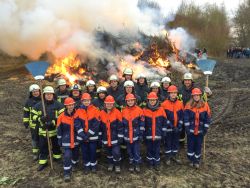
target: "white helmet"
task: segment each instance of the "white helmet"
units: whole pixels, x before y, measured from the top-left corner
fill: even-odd
[[[97,93],[107,92],[107,89],[105,87],[101,86],[97,88]]]
[[[172,80],[168,77],[163,77],[165,78],[162,78],[161,82],[163,83],[167,82],[170,83],[171,81]]]
[[[109,78],[109,81],[118,81],[118,77],[117,76],[113,74],[113,76],[112,74]]]
[[[139,73],[141,74],[138,74],[137,79],[143,78],[147,78],[146,77],[143,73]]]
[[[47,86],[43,89],[43,93],[53,93],[54,95],[54,90],[52,86]]]
[[[35,90],[40,90],[40,89],[39,85],[35,84],[31,84],[33,85],[30,85],[29,90],[29,92],[31,92]]]
[[[87,88],[89,86],[94,86],[95,84],[96,83],[92,80],[88,80],[86,84]]]
[[[132,75],[133,74],[133,70],[130,68],[125,68],[123,72],[123,75]]]
[[[156,82],[152,82],[150,86],[150,88],[156,88],[154,87],[159,88],[160,87],[160,83],[155,81]]]
[[[193,80],[193,77],[191,73],[185,73],[183,77],[184,80]]]
[[[57,83],[59,85],[57,86],[66,85],[66,80],[62,78],[60,79],[59,79]]]
[[[129,80],[127,81],[125,81],[124,86],[124,87],[128,87],[129,86],[130,87],[134,87],[134,82]]]

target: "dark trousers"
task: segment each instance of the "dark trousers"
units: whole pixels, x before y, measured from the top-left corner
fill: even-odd
[[[39,150],[39,139],[38,130],[38,126],[37,126],[33,129],[34,128],[30,128],[31,135],[32,141],[32,153],[34,154],[38,154]]]
[[[170,131],[172,132],[167,132],[165,139],[165,154],[167,158],[168,158],[172,157],[176,155],[179,149],[179,137],[180,133],[178,132]]]
[[[39,164],[45,164],[47,163],[47,159],[49,154],[48,147],[47,137],[41,136],[39,138],[39,145],[40,153],[39,160]],[[61,157],[61,152],[60,148],[58,144],[58,141],[56,136],[52,136],[54,137],[50,137],[51,144],[52,148],[52,151],[53,155],[52,155],[54,159],[60,159]]]
[[[85,168],[95,167],[97,163],[96,157],[96,153],[97,143],[96,141],[91,141],[93,142],[84,142],[80,144],[81,146],[82,156],[84,167]]]
[[[156,141],[150,140],[146,140],[147,154],[147,159],[150,165],[159,165],[160,161],[160,149],[161,141],[159,140],[154,140]]]
[[[133,143],[129,143],[128,141],[127,146],[127,152],[129,156],[129,163],[132,164],[139,164],[141,162],[140,149],[140,145],[139,141],[134,141]]]
[[[64,175],[70,174],[72,167],[72,165],[75,163],[72,161],[78,161],[79,155],[79,147],[75,147],[77,148],[65,148],[64,151],[64,157],[63,155],[64,161],[63,160],[64,164]]]
[[[190,161],[194,163],[198,163],[199,164],[201,156],[201,152],[203,140],[204,136],[200,134],[198,135],[191,134],[187,136],[187,156]]]
[[[109,165],[110,164],[119,165],[121,160],[121,154],[120,145],[116,144],[117,145],[113,145],[110,147],[106,146],[107,156]]]

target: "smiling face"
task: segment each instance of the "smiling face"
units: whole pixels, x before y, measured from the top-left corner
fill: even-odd
[[[32,92],[32,96],[37,97],[41,96],[40,95],[40,90],[33,90]]]
[[[145,83],[145,78],[139,78],[138,82],[142,85]]]
[[[83,99],[85,100],[82,100],[82,104],[87,107],[90,105],[91,101],[92,100],[87,99]]]
[[[199,102],[201,98],[201,95],[193,95],[193,98],[195,102]]]
[[[168,88],[170,84],[168,83],[170,82],[164,82],[163,84],[163,88],[166,89]]]
[[[157,99],[149,99],[149,103],[151,106],[155,106],[157,102]]]
[[[71,114],[73,112],[74,108],[74,104],[69,104],[71,105],[66,105],[66,108],[69,114]]]
[[[124,78],[125,76],[125,80],[132,80],[132,75],[125,75]]]
[[[100,99],[105,99],[106,95],[105,93],[100,93],[98,94]]]
[[[118,85],[118,81],[115,80],[111,80],[110,82],[110,86],[114,88],[116,88]]]
[[[105,106],[107,110],[112,110],[113,106],[114,108],[114,103],[105,103]]]
[[[133,99],[129,100],[126,101],[126,102],[129,107],[131,107],[135,105],[135,100]]]
[[[129,86],[125,87],[125,91],[128,95],[129,94],[133,92],[133,87]]]
[[[80,96],[80,91],[78,90],[73,90],[72,93],[73,96],[76,97]]]
[[[153,93],[154,91],[157,95],[159,91],[159,88],[157,87],[153,87],[152,90]]]
[[[190,80],[184,80],[184,85],[188,88],[190,88],[192,85],[192,80],[188,79]]]

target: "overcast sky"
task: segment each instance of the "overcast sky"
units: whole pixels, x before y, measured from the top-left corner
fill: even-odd
[[[202,5],[206,3],[215,3],[219,5],[221,5],[223,2],[229,15],[230,16],[232,16],[233,13],[240,3],[244,2],[244,0],[194,0],[192,1],[196,4]],[[157,3],[158,1],[162,8],[170,10],[175,11],[181,3],[183,1],[181,0],[156,0]],[[187,0],[184,2],[190,2],[193,0]]]

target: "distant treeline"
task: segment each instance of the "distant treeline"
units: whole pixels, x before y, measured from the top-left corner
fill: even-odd
[[[174,20],[167,25],[171,28],[181,26],[188,30],[197,40],[197,47],[200,48],[206,47],[209,52],[209,55],[216,56],[224,55],[226,50],[231,46],[240,46],[245,47],[250,46],[250,0],[247,0],[240,4],[231,20],[228,15],[224,6],[224,5],[219,6],[215,4],[206,4],[203,6],[196,5],[194,1],[189,3],[183,2],[179,7],[177,11],[176,16]]]

